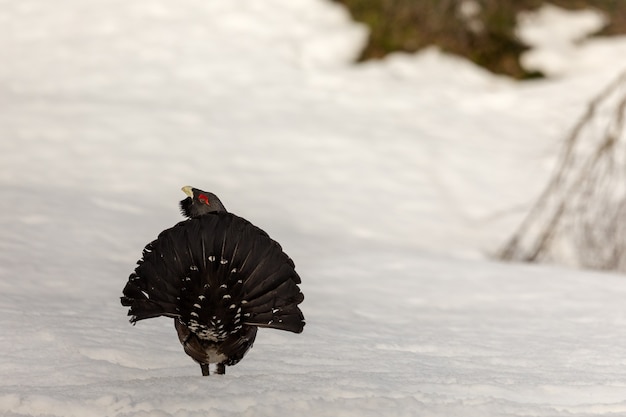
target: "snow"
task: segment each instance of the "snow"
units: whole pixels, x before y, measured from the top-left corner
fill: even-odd
[[[351,65],[367,32],[338,5],[320,0],[239,0],[124,1],[28,0],[3,4],[0,14],[0,287],[0,376],[0,416],[271,416],[291,414],[318,416],[581,416],[626,414],[626,281],[623,276],[545,266],[499,264],[488,257],[509,237],[549,178],[561,141],[591,97],[626,67],[624,39],[598,41],[558,79],[520,83],[492,75],[458,58],[430,49],[415,55],[395,54],[380,62]],[[170,319],[153,319],[131,326],[118,297],[144,245],[180,219],[177,204],[184,196],[179,187],[188,184],[215,192],[229,209],[266,230],[292,256],[303,279],[305,330],[299,335],[261,328],[253,350],[224,376],[201,377],[199,367],[184,354]]]
[[[586,37],[600,31],[607,23],[607,16],[598,10],[591,9],[571,11],[549,4],[545,4],[536,11],[522,13],[518,20],[518,36],[528,45],[533,48],[522,56],[522,64],[528,69],[540,71],[551,77],[561,76],[580,71],[591,71],[599,67],[603,63],[612,65],[611,58],[624,56],[626,52],[626,37],[622,36],[611,39],[595,39]]]

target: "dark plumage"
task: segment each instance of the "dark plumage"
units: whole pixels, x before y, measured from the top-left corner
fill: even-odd
[[[298,306],[304,298],[297,284],[301,283],[293,262],[282,250],[281,246],[260,229],[241,217],[228,213],[216,195],[190,187],[182,187],[188,197],[180,203],[183,214],[190,218],[160,233],[157,239],[146,246],[135,270],[130,276],[121,296],[122,305],[130,307],[131,322],[159,316],[172,317],[185,352],[200,364],[203,375],[209,375],[209,363],[217,363],[217,373],[224,374],[226,365],[237,364],[252,346],[258,327],[267,327],[299,333],[303,331],[304,318]]]

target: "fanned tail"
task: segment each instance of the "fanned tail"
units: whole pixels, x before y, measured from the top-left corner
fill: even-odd
[[[244,325],[274,328],[299,333],[305,324],[303,315],[298,306],[305,299],[298,286],[300,280],[293,262],[282,250],[281,246],[261,230],[244,219],[229,213],[215,212],[181,222],[175,226],[162,232],[157,239],[146,246],[142,257],[123,290],[122,305],[130,307],[131,322],[159,316],[165,316],[177,318],[194,332],[209,338],[220,339],[231,333],[238,331]]]

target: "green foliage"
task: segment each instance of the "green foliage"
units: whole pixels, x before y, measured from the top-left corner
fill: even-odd
[[[464,56],[478,64],[496,73],[509,75],[519,79],[541,76],[536,73],[530,73],[522,68],[519,62],[519,56],[528,48],[515,35],[516,16],[520,11],[536,9],[544,0],[335,0],[346,5],[356,20],[365,23],[370,29],[369,41],[361,55],[360,60],[380,58],[393,51],[413,52],[429,45],[436,45],[446,51]],[[602,32],[607,34],[626,33],[626,0],[555,0],[551,2],[561,7],[572,8],[593,7],[605,11],[611,19],[611,23]]]

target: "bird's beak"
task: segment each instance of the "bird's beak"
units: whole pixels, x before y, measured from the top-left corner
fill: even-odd
[[[192,187],[190,186],[184,186],[183,188],[182,186],[182,191],[188,196],[192,198],[193,198],[193,194]]]

